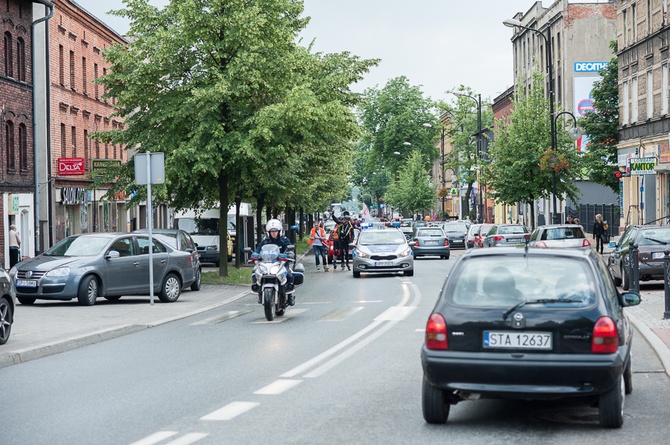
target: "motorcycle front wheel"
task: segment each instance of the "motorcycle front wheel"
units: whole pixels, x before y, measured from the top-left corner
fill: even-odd
[[[273,321],[274,317],[274,289],[270,288],[266,288],[263,292],[263,300],[264,310],[265,316],[268,321]]]

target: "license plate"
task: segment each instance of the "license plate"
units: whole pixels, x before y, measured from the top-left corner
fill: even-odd
[[[378,267],[386,267],[393,266],[394,264],[393,262],[387,261],[378,261],[380,262],[375,262],[375,266]]]
[[[16,282],[16,286],[19,287],[37,287],[37,281],[35,280],[29,280],[17,279]]]
[[[425,241],[425,244],[428,245],[436,245],[439,243],[436,241]]]
[[[652,258],[655,259],[664,259],[665,257],[665,256],[664,252],[653,252],[652,254]]]
[[[518,349],[541,350],[552,350],[552,334],[543,332],[519,332],[497,331],[484,331],[483,345],[485,349]]]

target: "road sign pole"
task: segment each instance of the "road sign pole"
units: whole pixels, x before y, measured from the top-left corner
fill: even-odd
[[[154,285],[153,262],[153,251],[152,228],[153,223],[152,220],[152,190],[151,186],[152,182],[151,169],[151,153],[147,151],[146,156],[147,191],[147,221],[148,227],[149,249],[149,264],[150,304],[154,305]]]

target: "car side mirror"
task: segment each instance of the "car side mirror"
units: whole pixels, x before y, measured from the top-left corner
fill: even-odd
[[[414,241],[412,241],[407,244],[411,247],[415,247],[416,246],[416,242]]]
[[[627,292],[620,295],[621,298],[621,302],[624,307],[635,306],[640,304],[641,302],[641,298],[639,294],[630,292]]]
[[[608,243],[608,247],[611,248],[616,248],[617,246],[616,242],[612,241]]]
[[[112,250],[110,251],[109,251],[105,257],[107,259],[113,259],[118,258],[120,257],[120,253],[118,251]]]

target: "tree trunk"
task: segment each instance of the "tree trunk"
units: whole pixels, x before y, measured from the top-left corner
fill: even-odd
[[[246,226],[240,231],[241,227],[240,208],[241,202],[242,200],[240,196],[236,196],[235,201],[236,210],[235,211],[235,219],[236,233],[235,242],[233,248],[234,253],[235,257],[235,267],[239,268],[241,264],[240,258],[241,246],[241,234],[244,235],[244,230],[246,230]],[[226,227],[227,225],[227,219],[226,221]]]
[[[229,204],[228,197],[228,177],[225,172],[221,171],[218,178],[220,210],[219,231],[219,275],[223,277],[228,277],[227,244],[228,235],[227,220],[227,216]]]
[[[262,211],[265,204],[264,197],[261,196],[257,198],[256,221],[256,228],[257,226],[256,235],[256,244],[260,243],[262,239],[264,232],[262,222]]]

